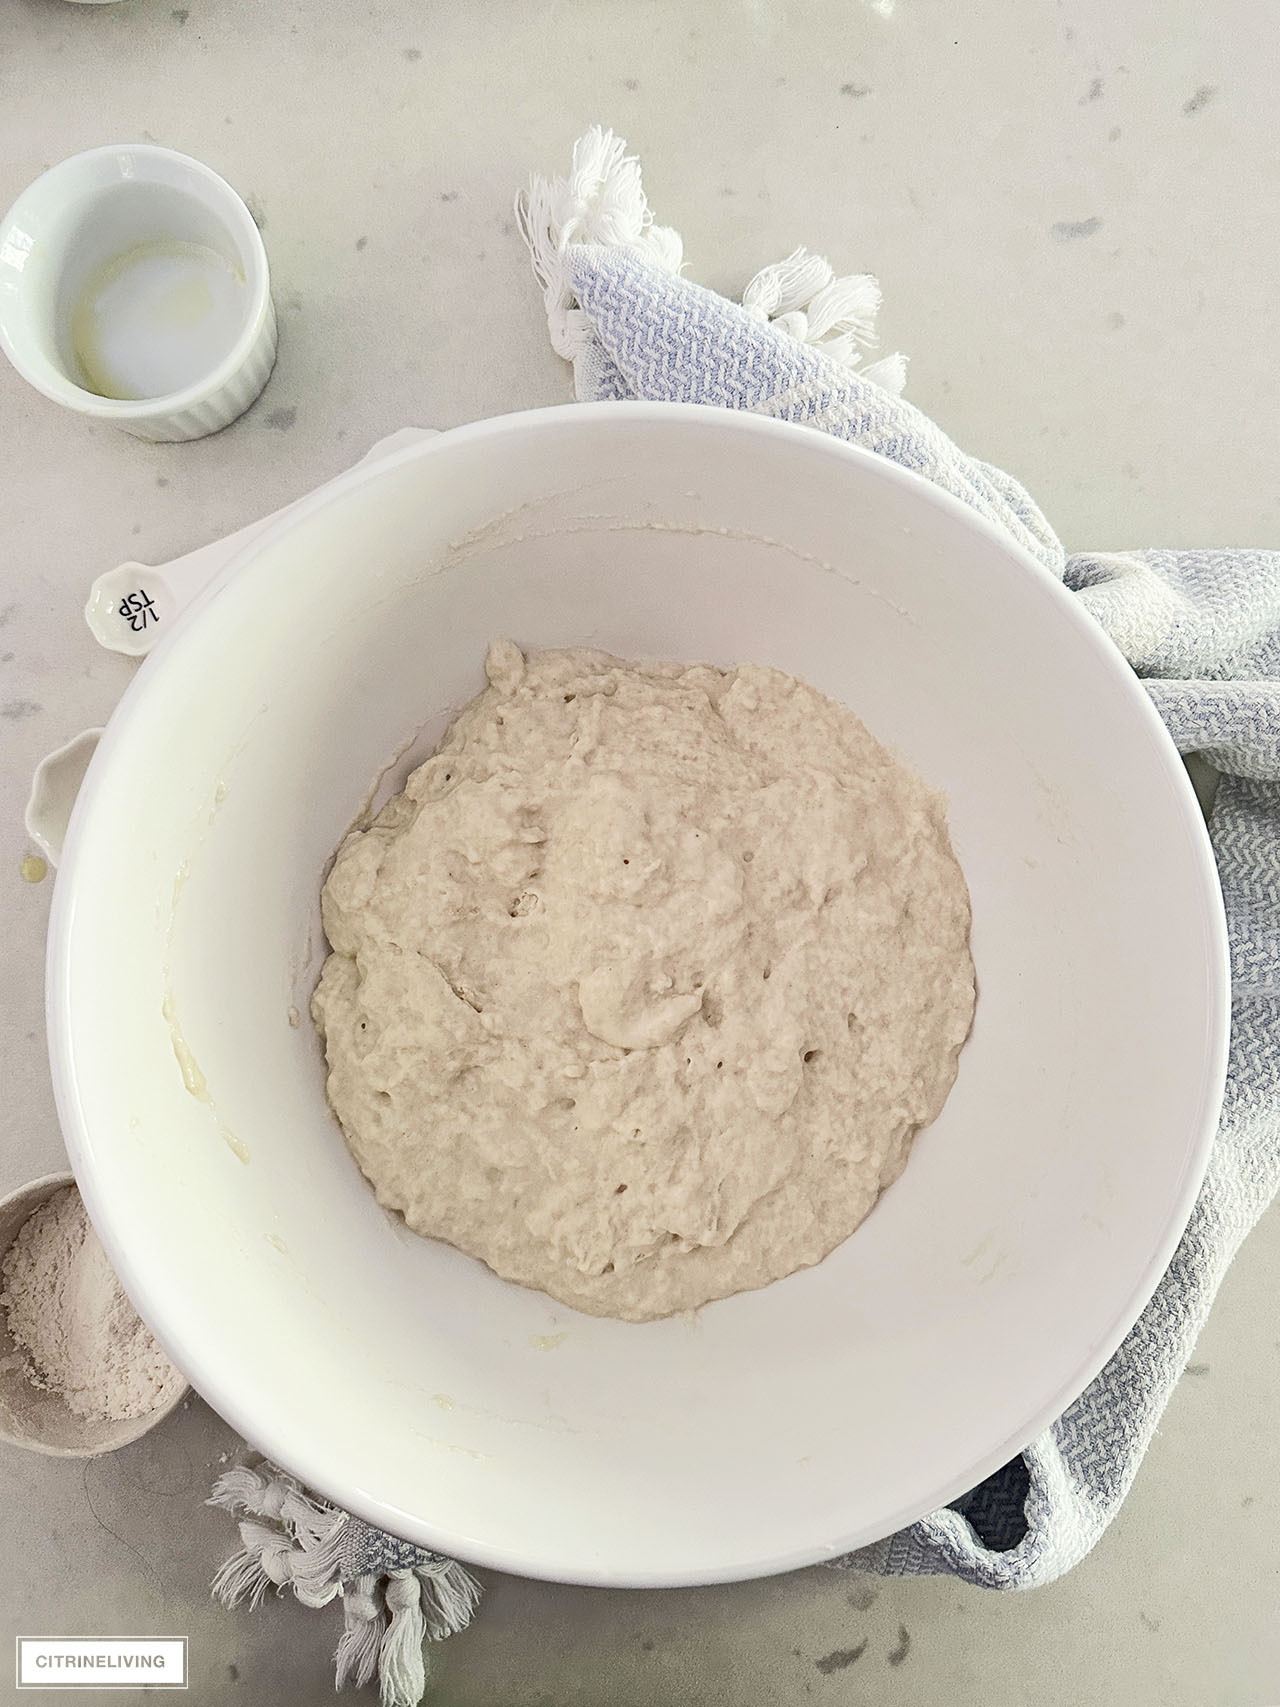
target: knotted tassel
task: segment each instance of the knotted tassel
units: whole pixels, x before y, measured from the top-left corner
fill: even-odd
[[[626,152],[626,143],[609,130],[593,125],[575,145],[569,175],[552,179],[535,176],[516,200],[516,220],[530,253],[535,277],[542,288],[552,346],[566,359],[577,360],[592,335],[585,316],[577,306],[564,263],[564,251],[570,244],[599,243],[633,250],[668,272],[678,272],[682,263],[682,243],[677,232],[655,225],[643,188],[638,160]]]
[[[760,270],[743,291],[742,306],[757,319],[768,322],[774,329],[816,349],[842,367],[859,370],[862,377],[898,394],[905,384],[906,366],[902,355],[894,355],[863,368],[861,350],[874,345],[875,325],[881,302],[879,283],[871,275],[836,276],[828,261],[800,247],[786,259]]]
[[[249,1466],[237,1466],[225,1472],[217,1478],[207,1504],[234,1512],[245,1511],[262,1514],[263,1508],[262,1502],[268,1485],[267,1478]]]
[[[381,1639],[378,1658],[382,1707],[416,1707],[426,1688],[426,1670],[423,1648],[427,1633],[419,1581],[412,1569],[390,1573],[385,1583],[384,1598],[391,1619]]]
[[[432,1640],[442,1640],[466,1627],[478,1606],[482,1591],[476,1579],[457,1561],[441,1558],[439,1562],[417,1568],[416,1574],[421,1587],[421,1601],[428,1634]]]
[[[335,1687],[340,1690],[348,1684],[358,1688],[369,1682],[376,1672],[383,1635],[388,1621],[379,1590],[379,1576],[369,1573],[345,1585],[343,1591],[344,1629],[335,1651]]]
[[[271,1584],[262,1568],[259,1554],[242,1548],[230,1557],[218,1568],[211,1585],[212,1594],[224,1607],[232,1608],[247,1600],[251,1607],[257,1607]]]

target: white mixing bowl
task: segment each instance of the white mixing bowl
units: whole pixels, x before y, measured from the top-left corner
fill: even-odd
[[[89,1210],[134,1301],[198,1390],[253,1442],[335,1501],[392,1531],[479,1563],[586,1584],[677,1584],[746,1577],[814,1562],[890,1532],[982,1479],[1048,1423],[1100,1367],[1146,1302],[1189,1214],[1221,1099],[1227,1028],[1227,963],[1217,875],[1191,787],[1142,688],[1102,633],[1051,576],[958,503],[887,462],[806,430],[747,416],[672,405],[553,408],[461,428],[358,471],[257,541],[150,658],[109,724],[76,807],[58,880],[49,958],[50,1050],[63,1125]],[[980,995],[975,1029],[948,1106],[866,1224],[819,1267],[684,1318],[637,1326],[584,1317],[411,1233],[377,1206],[329,1114],[306,1002],[322,955],[317,898],[326,863],[388,757],[417,730],[397,778],[437,740],[451,712],[479,688],[485,644],[502,635],[531,647],[586,643],[629,656],[773,663],[843,701],[951,797],[954,840],[971,886]]]

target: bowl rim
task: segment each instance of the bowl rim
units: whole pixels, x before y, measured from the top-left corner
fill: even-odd
[[[721,1567],[630,1571],[581,1557],[560,1558],[550,1544],[542,1557],[439,1527],[374,1496],[353,1480],[334,1476],[305,1449],[295,1450],[278,1417],[264,1427],[251,1406],[203,1368],[197,1351],[174,1341],[164,1300],[155,1300],[153,1333],[200,1394],[256,1448],[342,1509],[389,1533],[477,1565],[540,1580],[606,1587],[685,1587],[758,1578],[828,1562],[909,1526],[976,1486],[1029,1445],[1082,1393],[1111,1357],[1146,1307],[1181,1239],[1204,1177],[1225,1091],[1230,1023],[1230,956],[1218,872],[1202,811],[1175,744],[1126,658],[1059,578],[1002,529],[926,478],[878,454],[809,427],[713,405],[628,400],[565,404],[507,413],[456,427],[352,470],[305,498],[240,550],[150,653],[108,722],[71,817],[51,909],[46,967],[46,1020],[56,1107],[82,1190],[125,1289],[135,1301],[139,1283],[128,1252],[115,1240],[104,1194],[89,1160],[88,1122],[76,1081],[68,982],[81,828],[107,793],[112,759],[156,670],[227,582],[250,571],[292,528],[345,499],[349,492],[459,443],[501,442],[506,435],[566,422],[622,425],[623,421],[706,422],[763,438],[804,439],[816,452],[847,460],[943,512],[1034,577],[1067,619],[1083,634],[1118,684],[1158,755],[1179,810],[1203,901],[1199,923],[1208,938],[1204,985],[1206,1017],[1197,1106],[1187,1119],[1188,1148],[1169,1223],[1112,1323],[1048,1401],[958,1475],[951,1475],[872,1533],[858,1532]]]

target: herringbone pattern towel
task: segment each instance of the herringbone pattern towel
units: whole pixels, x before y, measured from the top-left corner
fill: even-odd
[[[1210,823],[1225,898],[1233,964],[1233,1034],[1226,1102],[1204,1186],[1176,1255],[1149,1306],[1106,1368],[1065,1414],[1015,1461],[962,1499],[842,1563],[889,1573],[954,1573],[985,1587],[1026,1588],[1053,1580],[1089,1552],[1121,1504],[1234,1252],[1280,1185],[1280,553],[1261,551],[1134,551],[1068,557],[1039,508],[1013,478],[964,454],[935,424],[900,397],[906,367],[899,356],[861,367],[880,296],[872,278],[836,279],[825,261],[801,251],[753,279],[739,306],[681,277],[681,239],[652,222],[635,163],[613,135],[595,129],[578,143],[568,177],[534,181],[517,208],[546,302],[553,343],[573,364],[579,398],[684,401],[750,410],[826,430],[913,469],[1003,527],[1074,590],[1140,674],[1181,751],[1204,756],[1221,774]]]

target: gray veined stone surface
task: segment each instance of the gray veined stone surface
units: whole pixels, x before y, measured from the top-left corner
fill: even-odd
[[[593,121],[614,126],[641,155],[652,202],[682,234],[699,280],[736,292],[757,268],[802,242],[883,282],[882,347],[911,353],[908,394],[966,448],[1021,478],[1072,550],[1146,544],[1280,546],[1274,427],[1280,417],[1279,228],[1267,215],[1279,145],[1271,13],[1256,0],[1167,0],[1158,17],[1134,0],[1078,0],[1011,11],[1003,0],[707,0],[697,9],[664,0],[623,8],[604,0],[424,7],[416,0],[70,4],[63,0],[11,0],[0,12],[0,206],[54,160],[104,141],[153,139],[205,159],[249,197],[268,245],[281,328],[280,362],[260,403],[228,431],[192,446],[149,446],[64,415],[0,364],[2,586],[0,590],[0,890],[6,946],[0,1037],[5,1076],[0,1192],[63,1164],[43,1051],[40,967],[50,884],[24,881],[22,811],[34,763],[80,730],[103,722],[135,666],[95,646],[80,613],[93,577],[127,558],[161,563],[266,514],[349,465],[380,436],[409,424],[442,426],[570,396],[512,220],[511,198],[530,170],[561,171],[572,141]],[[1092,1558],[1054,1588],[999,1598],[941,1579],[885,1582],[815,1570],[758,1583],[678,1592],[587,1591],[489,1576],[474,1627],[438,1653],[433,1702],[450,1707],[759,1707],[772,1702],[909,1707],[1080,1707],[1276,1707],[1280,1695],[1280,1222],[1273,1211],[1240,1253],[1126,1506]],[[207,1601],[207,1581],[234,1539],[229,1519],[201,1503],[235,1437],[195,1398],[158,1431],[109,1459],[76,1465],[0,1450],[0,1639],[47,1633],[186,1633],[199,1707],[329,1703],[340,1613],[278,1602],[228,1615]],[[18,1698],[0,1665],[0,1702]]]

